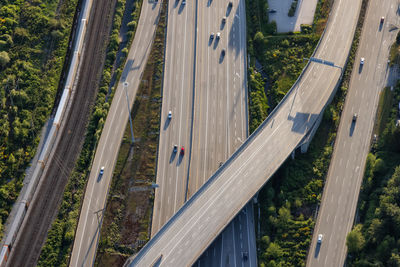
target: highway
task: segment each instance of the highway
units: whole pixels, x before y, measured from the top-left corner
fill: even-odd
[[[341,69],[345,63],[351,45],[361,1],[352,1],[336,0],[334,4],[325,32],[314,55],[318,58],[334,62],[337,67],[330,66],[313,62],[309,63],[296,84],[284,99],[261,126],[244,143],[233,155],[183,206],[146,245],[129,264],[133,266],[151,266],[155,264],[161,266],[187,266],[193,264],[196,260],[248,201],[272,175],[299,144],[310,130],[334,93],[341,75]]]
[[[364,173],[366,158],[369,151],[380,91],[386,86],[386,81],[389,70],[387,62],[390,46],[394,41],[398,31],[391,31],[392,25],[399,25],[399,18],[396,13],[398,3],[394,0],[386,1],[370,0],[364,24],[349,86],[337,136],[319,212],[307,261],[307,266],[344,266],[347,251],[346,242],[346,237],[353,226],[360,188]],[[321,245],[317,244],[317,235],[322,233],[324,237]],[[352,122],[353,113],[359,114],[356,122]],[[365,58],[365,64],[361,67],[360,60],[361,56]],[[382,16],[386,17],[384,23],[380,25],[380,20]]]
[[[161,227],[182,205],[185,201],[185,195],[186,181],[188,174],[190,152],[192,114],[194,87],[193,81],[194,77],[194,64],[195,28],[196,10],[195,1],[187,1],[185,6],[181,1],[171,0],[168,6],[168,15],[166,45],[163,87],[163,98],[160,127],[160,138],[158,151],[157,172],[156,182],[160,186],[155,191],[155,196],[152,225],[152,235],[154,235]],[[184,155],[179,154],[182,146],[186,150]],[[173,152],[173,145],[178,145],[178,152]],[[170,110],[172,113],[172,118],[168,120],[167,115]]]
[[[233,1],[233,7],[228,9],[228,1],[202,2],[189,2],[185,5],[178,1],[172,0],[169,6],[162,111],[157,173],[157,187],[155,195],[155,207],[153,212],[152,235],[156,233],[159,229],[207,179],[234,151],[247,137],[247,120],[246,49],[245,9],[244,2]],[[197,264],[219,264],[222,259],[240,264],[242,257],[240,251],[249,251],[251,246],[255,248],[254,228],[252,214],[252,204],[249,204],[246,210],[228,227],[206,255]],[[185,146],[185,156],[172,152],[175,143],[180,148]],[[249,263],[256,265],[256,250],[252,248]],[[172,119],[167,117],[169,111],[172,111]],[[222,48],[227,52],[221,57]],[[219,40],[216,36],[218,31],[221,35]],[[226,22],[222,23],[223,16],[226,16]],[[214,31],[214,39],[209,38]]]
[[[128,107],[126,93],[123,85],[124,81],[128,83],[127,89],[129,101],[129,105],[132,106],[150,51],[159,17],[160,5],[149,1],[143,1],[142,9],[135,36],[129,53],[127,59],[127,63],[123,72],[121,81],[119,81],[97,148],[86,189],[77,229],[70,262],[70,266],[93,266],[97,247],[99,239],[100,230],[107,197],[110,184],[119,149],[128,117]],[[100,166],[105,166],[104,174],[99,177]]]

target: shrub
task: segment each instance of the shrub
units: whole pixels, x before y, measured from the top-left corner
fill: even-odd
[[[0,53],[0,65],[1,67],[5,67],[10,61],[10,59],[8,53],[4,51],[3,51],[1,52]]]

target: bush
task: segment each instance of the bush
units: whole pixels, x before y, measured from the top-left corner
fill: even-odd
[[[3,51],[1,52],[0,53],[0,65],[2,68],[6,66],[10,61],[10,59],[8,53],[4,51]]]
[[[304,34],[310,34],[314,31],[313,30],[311,25],[304,24],[301,24],[300,26],[301,30],[301,33]]]

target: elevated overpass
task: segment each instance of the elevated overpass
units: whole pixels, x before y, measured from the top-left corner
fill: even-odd
[[[344,0],[336,0],[333,6],[326,29],[312,57],[335,63],[333,66],[313,61],[309,62],[292,88],[270,115],[262,124],[244,143],[232,156],[200,189],[161,229],[146,245],[137,255],[129,260],[125,265],[132,266],[191,266],[196,260],[248,201],[269,179],[292,152],[300,145],[309,140],[309,136],[313,134],[325,108],[335,94],[351,45],[361,4],[361,0],[348,1]]]

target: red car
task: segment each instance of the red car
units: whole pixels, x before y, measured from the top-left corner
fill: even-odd
[[[181,155],[183,156],[185,152],[185,150],[183,146],[182,145],[180,152]]]

